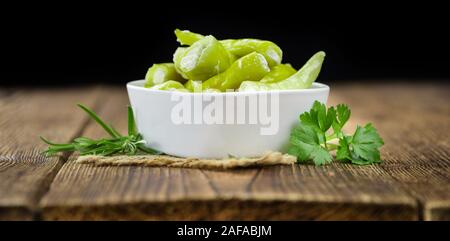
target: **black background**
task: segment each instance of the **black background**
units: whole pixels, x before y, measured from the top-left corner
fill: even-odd
[[[79,240],[94,239],[99,240],[103,239],[114,240],[135,240],[139,239],[156,240],[302,240],[312,238],[319,240],[358,240],[369,235],[374,240],[385,240],[388,235],[390,239],[405,240],[414,238],[436,240],[445,235],[447,225],[443,222],[332,222],[274,221],[256,221],[252,222],[232,221],[221,221],[217,222],[199,221],[190,222],[186,221],[144,222],[132,222],[4,222],[2,227],[8,230],[16,228],[22,232],[15,232],[13,237],[27,239],[32,232],[34,238],[42,237],[48,240],[61,240],[61,234],[69,234],[72,239]],[[177,229],[186,225],[193,227],[219,228],[223,225],[229,226],[234,225],[271,225],[272,235],[258,238],[254,236],[212,236],[208,239],[198,236],[177,236]],[[73,230],[81,230],[76,232]]]
[[[1,17],[2,31],[0,85],[26,85],[30,86],[93,83],[97,82],[123,84],[131,80],[143,78],[148,67],[154,63],[171,61],[172,55],[178,44],[172,31],[176,28],[187,29],[204,34],[211,34],[220,39],[249,37],[273,40],[284,50],[284,60],[298,69],[315,51],[324,50],[328,56],[318,81],[328,83],[343,81],[437,81],[446,82],[450,77],[448,22],[444,6],[429,2],[418,5],[402,4],[396,7],[391,4],[380,5],[376,2],[366,2],[362,5],[331,6],[326,3],[314,7],[300,2],[280,2],[276,1],[254,3],[213,1],[197,4],[168,2],[162,5],[160,1],[144,5],[130,5],[103,3],[81,5],[73,3],[21,3],[3,8]]]

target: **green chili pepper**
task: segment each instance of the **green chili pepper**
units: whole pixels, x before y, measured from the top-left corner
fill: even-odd
[[[270,73],[269,73],[260,80],[260,82],[265,83],[271,83],[278,82],[285,79],[289,77],[297,72],[290,64],[281,64],[273,67],[271,69]]]
[[[175,52],[173,56],[173,62],[175,63],[179,63],[184,55],[187,49],[187,47],[178,47]],[[177,67],[177,64],[174,64],[174,66],[177,72],[179,73],[183,72]]]
[[[200,34],[194,33],[187,30],[182,30],[176,29],[175,32],[176,38],[177,36],[177,41],[182,45],[191,45],[197,41],[203,38],[204,36]]]
[[[182,45],[187,45],[189,46],[193,44],[204,37],[203,35],[191,32],[187,30],[182,30],[176,29],[175,32],[176,38],[177,36],[177,41]],[[231,63],[235,61],[238,58],[229,52],[230,61]],[[185,47],[181,47],[179,48],[186,49]]]
[[[229,69],[224,72],[213,77],[203,82],[203,89],[213,88],[221,91],[225,91],[230,89],[234,89],[238,88],[240,84],[244,81],[248,80],[253,81],[257,81],[264,77],[268,73],[271,71],[266,60],[263,55],[253,52],[239,59],[232,64]]]
[[[202,81],[199,81],[189,80],[185,83],[184,87],[191,92],[202,92]]]
[[[178,74],[173,63],[163,63],[161,64],[153,64],[148,70],[145,77],[146,82],[145,85],[147,88],[155,85],[160,84],[169,80],[173,80],[178,81],[182,83],[184,83],[186,80],[182,78],[182,76]]]
[[[213,36],[206,36],[187,48],[180,48],[175,52],[173,60],[177,70],[185,79],[205,80],[226,70],[231,65],[230,54]]]
[[[188,92],[188,90],[179,82],[172,80],[170,80],[163,83],[152,86],[150,89],[159,90],[166,90],[175,91]]]
[[[184,84],[185,88],[191,92],[203,92],[216,93],[220,93],[221,91],[217,89],[213,88],[209,88],[203,89],[203,83],[202,81],[198,81],[190,80]]]
[[[270,67],[280,64],[282,60],[282,50],[274,43],[270,41],[261,40],[255,39],[229,39],[220,41],[223,46],[232,54],[238,57],[244,56],[254,51],[259,53],[263,55],[266,59]]]
[[[212,88],[208,88],[208,89],[203,90],[203,92],[210,93],[221,93],[221,91],[217,89]]]
[[[274,43],[270,41],[254,39],[247,38],[245,39],[233,39],[221,40],[220,42],[224,47],[227,50],[233,55],[239,58],[253,52],[257,52],[263,55],[266,59],[270,67],[280,64],[282,60],[282,50]],[[187,30],[182,30],[176,29],[175,34],[177,38],[177,41],[184,45],[190,45],[202,39],[203,35],[191,32]]]
[[[252,81],[244,81],[240,86],[239,91],[260,91],[277,90],[298,89],[302,89],[309,88],[318,76],[321,69],[322,64],[324,60],[325,54],[322,50],[311,57],[307,62],[298,72],[284,80],[278,82],[272,83],[264,83]]]

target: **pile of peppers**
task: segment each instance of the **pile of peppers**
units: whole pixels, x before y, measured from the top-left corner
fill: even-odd
[[[175,34],[181,46],[177,48],[173,56],[173,63],[166,63],[154,64],[149,68],[145,77],[145,87],[160,90],[191,92],[259,91],[298,89],[305,89],[310,87],[319,74],[325,55],[323,51],[317,52],[298,71],[287,63],[282,63],[282,49],[271,41],[246,38],[247,39],[234,39],[218,40],[212,35],[205,36],[185,30],[176,29]]]

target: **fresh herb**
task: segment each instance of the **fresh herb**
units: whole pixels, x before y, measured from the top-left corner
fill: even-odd
[[[316,101],[309,112],[305,112],[299,116],[299,125],[295,127],[291,134],[290,140],[291,146],[288,153],[297,157],[298,162],[306,162],[312,160],[315,165],[322,165],[331,163],[333,159],[329,151],[336,150],[336,160],[360,165],[364,165],[381,162],[380,153],[379,149],[384,143],[374,127],[369,123],[362,127],[359,125],[353,135],[346,135],[342,130],[344,126],[350,118],[351,112],[347,105],[342,104],[327,109],[325,105]]]
[[[122,136],[119,132],[110,125],[106,124],[98,115],[88,108],[80,104],[77,105],[82,109],[106,131],[111,137],[103,139],[96,140],[84,137],[75,138],[71,143],[63,144],[58,144],[49,141],[43,137],[39,137],[50,146],[48,148],[44,153],[48,155],[53,155],[59,152],[71,152],[76,151],[80,153],[80,155],[98,155],[107,156],[115,154],[122,154],[133,155],[141,152],[151,154],[158,154],[161,153],[145,146],[145,141],[137,131],[132,108],[128,106],[128,136]]]

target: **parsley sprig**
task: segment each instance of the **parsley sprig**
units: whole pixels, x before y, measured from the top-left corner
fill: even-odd
[[[83,110],[105,130],[112,138],[107,138],[96,140],[84,137],[79,137],[75,139],[70,143],[60,144],[52,142],[41,136],[40,138],[49,145],[48,149],[44,153],[48,155],[53,155],[59,152],[70,152],[77,151],[81,155],[98,155],[107,156],[115,154],[122,154],[133,155],[139,152],[151,154],[158,154],[161,153],[145,146],[145,141],[137,131],[132,108],[128,105],[128,135],[122,135],[110,125],[106,124],[97,114],[90,109],[80,104],[77,105]]]
[[[317,165],[322,165],[331,163],[333,159],[330,152],[336,149],[336,160],[360,165],[364,165],[381,162],[380,153],[379,149],[384,143],[374,127],[370,123],[363,126],[357,126],[356,130],[353,135],[346,135],[342,130],[344,126],[351,116],[351,112],[347,105],[342,104],[327,109],[325,105],[316,101],[310,111],[300,115],[299,120],[299,125],[295,127],[291,133],[290,142],[291,146],[288,153],[297,157],[299,163],[311,161]]]

